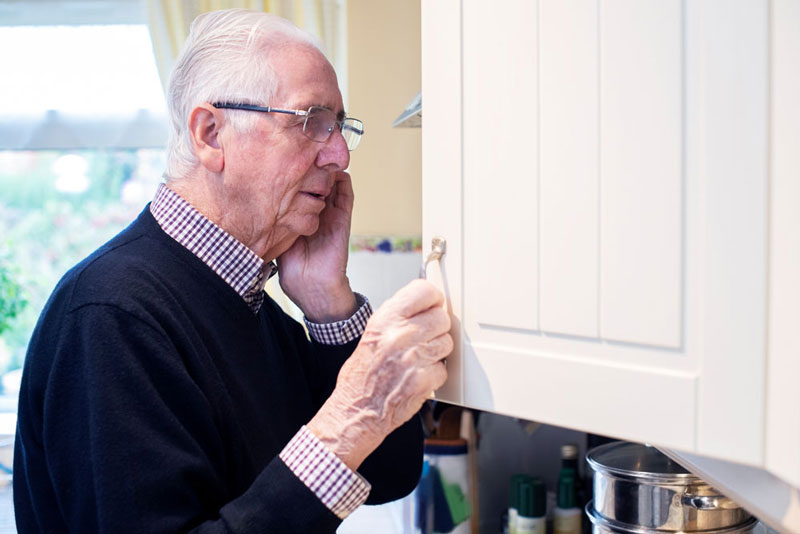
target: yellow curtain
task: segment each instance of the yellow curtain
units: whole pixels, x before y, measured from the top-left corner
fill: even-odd
[[[243,8],[273,13],[287,19],[316,36],[322,41],[327,55],[337,72],[345,72],[344,34],[345,0],[146,0],[150,33],[162,86],[166,89],[170,72],[187,35],[190,24],[197,15],[205,12],[230,8]],[[340,74],[340,81],[347,78]]]

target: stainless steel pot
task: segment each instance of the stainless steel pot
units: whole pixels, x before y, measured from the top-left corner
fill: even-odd
[[[706,483],[652,447],[626,442],[616,442],[591,449],[587,455],[587,461],[595,472],[593,510],[599,518],[612,524],[617,528],[630,528],[670,532],[719,531],[739,527],[751,519],[750,514]]]
[[[672,531],[648,529],[611,521],[603,517],[595,510],[591,500],[586,507],[586,513],[592,523],[592,530],[593,534],[670,534]],[[754,517],[738,525],[729,528],[703,531],[703,534],[752,534],[758,532],[760,523]]]

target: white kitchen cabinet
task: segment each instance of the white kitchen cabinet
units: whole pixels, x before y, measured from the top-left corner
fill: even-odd
[[[795,0],[507,0],[492,3],[475,0],[422,0],[423,193],[423,242],[428,248],[434,235],[447,239],[447,254],[428,274],[444,287],[453,316],[456,350],[448,362],[450,378],[437,397],[471,407],[760,467],[800,488],[800,214],[800,3]]]

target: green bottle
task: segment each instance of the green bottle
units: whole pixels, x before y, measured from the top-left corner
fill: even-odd
[[[546,534],[546,489],[543,481],[535,476],[523,481],[519,485],[519,506],[515,534]]]
[[[569,467],[563,467],[559,474],[557,492],[557,505],[554,511],[553,525],[554,529],[553,534],[581,534],[582,511],[578,504],[576,490],[576,475],[575,470]]]
[[[522,482],[531,478],[530,475],[519,473],[511,476],[509,484],[508,526],[508,534],[516,534],[516,528],[519,506],[519,487]]]

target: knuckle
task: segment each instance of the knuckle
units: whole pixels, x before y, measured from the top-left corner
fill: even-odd
[[[451,353],[454,347],[453,337],[446,333],[439,336],[427,343],[427,352],[431,358],[438,360]]]
[[[452,352],[454,348],[454,340],[450,334],[445,334],[443,341],[443,345],[442,349],[445,354],[448,354]]]
[[[451,326],[451,320],[449,314],[441,308],[441,312],[438,315],[438,319],[437,323],[441,332],[446,332],[450,330]]]

